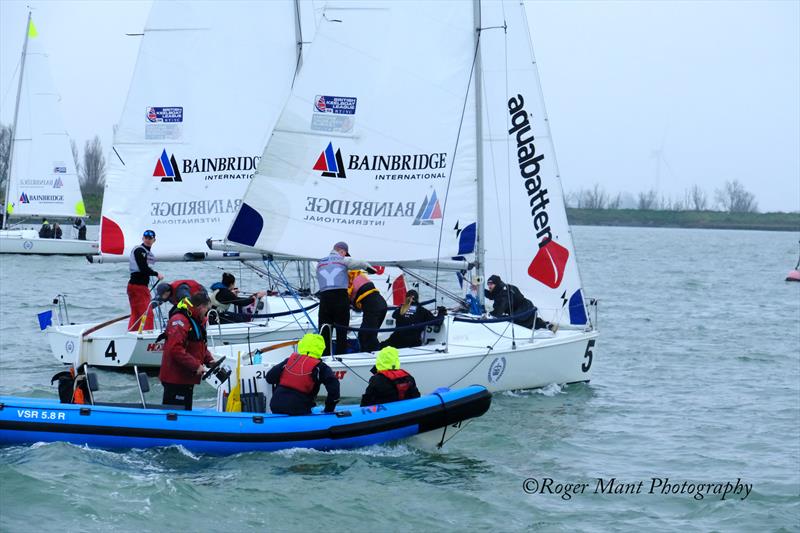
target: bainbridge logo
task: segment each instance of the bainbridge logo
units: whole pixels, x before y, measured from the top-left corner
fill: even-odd
[[[31,202],[30,201],[26,193],[24,192],[23,191],[19,199],[19,202],[23,204],[27,204]]]
[[[328,146],[320,155],[312,170],[322,171],[322,177],[346,178],[345,167],[344,167],[340,149],[337,149],[335,153],[331,143],[329,142]]]
[[[413,223],[413,225],[430,225],[434,223],[434,220],[443,218],[439,202],[435,191],[434,190],[430,198],[430,199],[426,196],[419,210]]]
[[[58,188],[62,188],[64,186],[63,181],[61,178],[57,177],[54,181],[53,184],[53,188],[58,189]]]
[[[158,160],[157,160],[153,175],[155,177],[160,177],[162,182],[182,182],[180,171],[174,156],[174,154],[168,159],[165,148]]]

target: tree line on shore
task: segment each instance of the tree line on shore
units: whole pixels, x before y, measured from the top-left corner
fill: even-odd
[[[660,194],[654,189],[639,193],[635,197],[629,193],[612,195],[599,184],[589,188],[567,193],[565,199],[567,207],[580,209],[605,210],[631,209],[665,211],[716,211],[732,213],[758,213],[758,206],[754,194],[750,192],[737,180],[725,182],[721,188],[714,190],[713,202],[705,191],[696,184],[678,197],[668,197]],[[75,142],[71,141],[72,153],[83,195],[91,212],[91,204],[100,204],[104,191],[106,172],[106,163],[101,142],[98,135],[90,141],[85,141],[82,157]],[[12,134],[10,125],[0,125],[0,192],[4,195],[7,177]]]
[[[565,199],[567,206],[582,209],[607,210],[627,209],[673,211],[718,211],[732,213],[758,213],[758,206],[754,194],[746,190],[742,183],[737,180],[726,181],[722,187],[715,190],[713,202],[703,189],[695,185],[677,197],[668,197],[660,194],[654,189],[639,193],[636,197],[626,193],[611,194],[598,184],[590,188],[567,193]]]

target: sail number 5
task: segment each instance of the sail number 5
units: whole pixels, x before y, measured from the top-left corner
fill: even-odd
[[[592,350],[595,344],[595,338],[588,341],[585,353],[584,354],[584,358],[586,361],[581,365],[581,369],[584,373],[589,371],[592,365],[593,355]]]

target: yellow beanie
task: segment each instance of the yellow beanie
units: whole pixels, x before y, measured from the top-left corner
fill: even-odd
[[[298,344],[298,353],[319,359],[320,359],[325,347],[325,343],[324,339],[321,335],[312,333],[306,333]]]
[[[399,353],[397,349],[391,346],[387,346],[379,351],[376,357],[376,363],[375,365],[378,371],[391,370],[399,370],[400,368]]]

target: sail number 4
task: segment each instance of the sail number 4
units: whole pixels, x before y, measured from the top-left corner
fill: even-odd
[[[105,356],[106,358],[110,358],[115,361],[116,361],[117,353],[115,349],[115,341],[111,340],[108,346],[105,351]]]
[[[581,369],[584,373],[589,371],[592,365],[593,355],[592,350],[595,344],[595,338],[588,341],[585,353],[584,354],[584,359],[587,360],[581,364]]]

